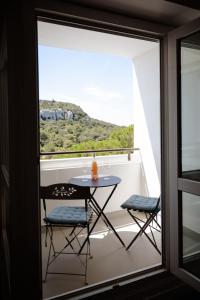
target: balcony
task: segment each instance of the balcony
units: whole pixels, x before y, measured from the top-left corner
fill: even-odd
[[[104,222],[100,218],[91,236],[91,250],[93,258],[89,259],[88,268],[88,284],[92,285],[132,273],[161,264],[161,257],[145,236],[141,236],[127,252],[112,231],[107,228]],[[127,198],[133,194],[148,195],[150,190],[140,149],[136,149],[130,155],[124,154],[101,156],[97,156],[97,160],[100,174],[117,176],[121,178],[121,183],[118,185],[105,210],[107,216],[126,245],[131,241],[133,237],[138,231],[138,227],[132,220],[125,210],[121,209],[121,205]],[[81,158],[76,158],[41,160],[41,185],[47,185],[62,182],[68,182],[71,177],[90,174],[91,161],[91,157],[83,157]],[[83,278],[78,276],[58,275],[48,275],[47,280],[43,285],[44,298],[53,296],[85,287]],[[51,267],[52,272],[58,270],[62,272],[67,271],[71,272],[80,271],[80,262],[77,257],[66,255],[61,255]],[[100,206],[101,206],[111,187],[98,189],[96,198]],[[45,269],[48,252],[44,245],[45,234],[42,229],[43,268]],[[58,230],[56,233],[56,244],[62,247],[63,237]],[[159,247],[161,247],[161,236],[159,232],[154,232]],[[41,224],[43,226],[43,210],[41,206],[42,217]],[[55,205],[52,201],[50,208],[51,210]],[[159,187],[151,187],[151,190],[155,190]],[[141,218],[144,216],[140,213],[138,213]],[[83,232],[82,239],[86,236]],[[63,204],[63,202],[55,204]],[[155,179],[155,186],[157,181]],[[151,233],[147,231],[147,234]]]

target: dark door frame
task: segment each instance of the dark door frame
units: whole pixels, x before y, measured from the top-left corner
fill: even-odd
[[[167,26],[156,24],[152,22],[136,19],[79,6],[54,1],[30,2],[22,1],[22,4],[9,8],[7,22],[8,53],[9,61],[9,98],[10,108],[9,113],[10,145],[10,164],[11,234],[10,248],[11,252],[11,287],[13,298],[28,299],[26,298],[42,299],[41,255],[40,234],[40,212],[39,189],[40,176],[39,171],[39,152],[38,91],[37,56],[37,30],[36,25],[37,17],[58,20],[62,22],[79,23],[79,26],[90,27],[94,30],[102,30],[117,34],[160,39],[161,51],[161,99],[162,161],[162,182],[163,232],[163,266],[169,270],[169,230],[167,224],[169,224],[169,216],[168,187],[168,154],[167,150],[168,140],[168,131],[167,127],[168,121],[167,72],[166,65],[167,43],[166,34],[171,28]]]
[[[182,178],[181,171],[180,153],[181,141],[181,129],[180,114],[181,110],[180,81],[180,53],[179,43],[181,39],[195,32],[200,30],[200,17],[192,22],[168,33],[168,44],[169,48],[168,55],[168,71],[169,99],[169,115],[170,121],[168,125],[169,127],[169,165],[170,171],[169,186],[170,196],[169,194],[170,204],[170,234],[171,238],[170,249],[171,256],[170,269],[174,274],[196,289],[200,291],[200,280],[181,267],[181,259],[182,251],[181,247],[182,243],[182,204],[181,197],[182,191],[194,194],[200,195],[200,183],[187,179]]]
[[[166,48],[165,44],[166,30],[165,26],[161,30],[160,26],[157,27],[157,31],[153,33],[149,29],[145,33],[143,28],[144,24],[137,21],[137,25],[140,29],[136,28],[132,28],[132,25],[125,28],[124,27],[114,23],[111,19],[112,15],[110,15],[110,22],[108,25],[108,16],[106,13],[106,21],[103,21],[101,16],[97,15],[101,18],[101,24],[93,17],[94,15],[90,10],[88,13],[90,17],[82,17],[78,15],[76,17],[72,12],[65,15],[63,14],[58,16],[58,13],[54,12],[47,11],[43,9],[37,9],[38,16],[38,20],[43,21],[54,23],[62,25],[78,27],[79,28],[83,28],[95,31],[100,31],[110,33],[117,35],[125,35],[123,36],[142,38],[148,40],[160,40],[160,51],[161,57],[160,61],[162,65],[162,60],[165,56]],[[161,144],[162,160],[162,191],[163,211],[167,210],[167,206],[164,202],[165,194],[165,190],[166,182],[164,185],[165,163],[164,154],[167,158],[167,156],[164,152],[165,146],[165,134],[162,134]],[[99,285],[97,283],[97,288],[99,287],[111,285],[112,286],[118,282],[146,274],[146,271],[142,272],[138,272],[137,274],[133,274],[129,276],[124,276],[117,280],[110,280],[108,283]],[[163,212],[163,218],[162,222],[163,226],[163,239],[162,241],[163,249],[166,249],[168,242],[166,242],[166,238],[168,238],[167,228],[165,219],[166,217]],[[166,73],[164,74],[164,66],[161,70],[161,99],[163,99],[166,92],[164,86],[164,81],[166,78]],[[163,261],[162,266],[167,268],[169,257],[168,250],[163,251]],[[165,107],[161,104],[161,130],[164,131],[164,122],[166,122],[166,118],[163,118],[165,114],[164,111]],[[159,268],[151,268],[149,272],[155,271]],[[76,292],[71,292],[70,295],[76,295]],[[84,290],[89,292],[90,287]],[[92,13],[92,19],[90,14]]]

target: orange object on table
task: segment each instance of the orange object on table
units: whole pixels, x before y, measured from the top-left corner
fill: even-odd
[[[98,178],[98,167],[97,162],[95,158],[95,152],[94,154],[91,168],[91,176],[92,180],[97,180]]]

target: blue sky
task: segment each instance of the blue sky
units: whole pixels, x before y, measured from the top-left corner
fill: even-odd
[[[39,93],[40,99],[51,100],[53,99],[58,101],[69,102],[79,105],[90,117],[120,125],[126,125],[133,124],[133,96],[132,85],[133,81],[132,70],[132,63],[131,59],[123,57],[87,52],[76,50],[71,50],[49,47],[39,45]]]

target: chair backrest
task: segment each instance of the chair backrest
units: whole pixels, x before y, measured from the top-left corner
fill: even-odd
[[[80,187],[72,184],[66,183],[56,183],[58,184],[54,184],[46,186],[41,186],[40,189],[40,197],[43,201],[43,205],[45,212],[45,217],[46,215],[46,200],[85,200],[85,206],[87,211],[87,200],[91,198],[90,189],[89,187]]]
[[[54,184],[46,186],[41,186],[40,189],[40,198],[43,199],[53,200],[57,199],[59,200],[63,200],[72,199],[70,200],[77,199],[89,199],[90,197],[90,191],[89,187],[80,187],[72,184],[66,183],[56,183],[58,184]]]
[[[157,201],[156,210],[159,211],[161,210],[161,201],[160,196]]]

